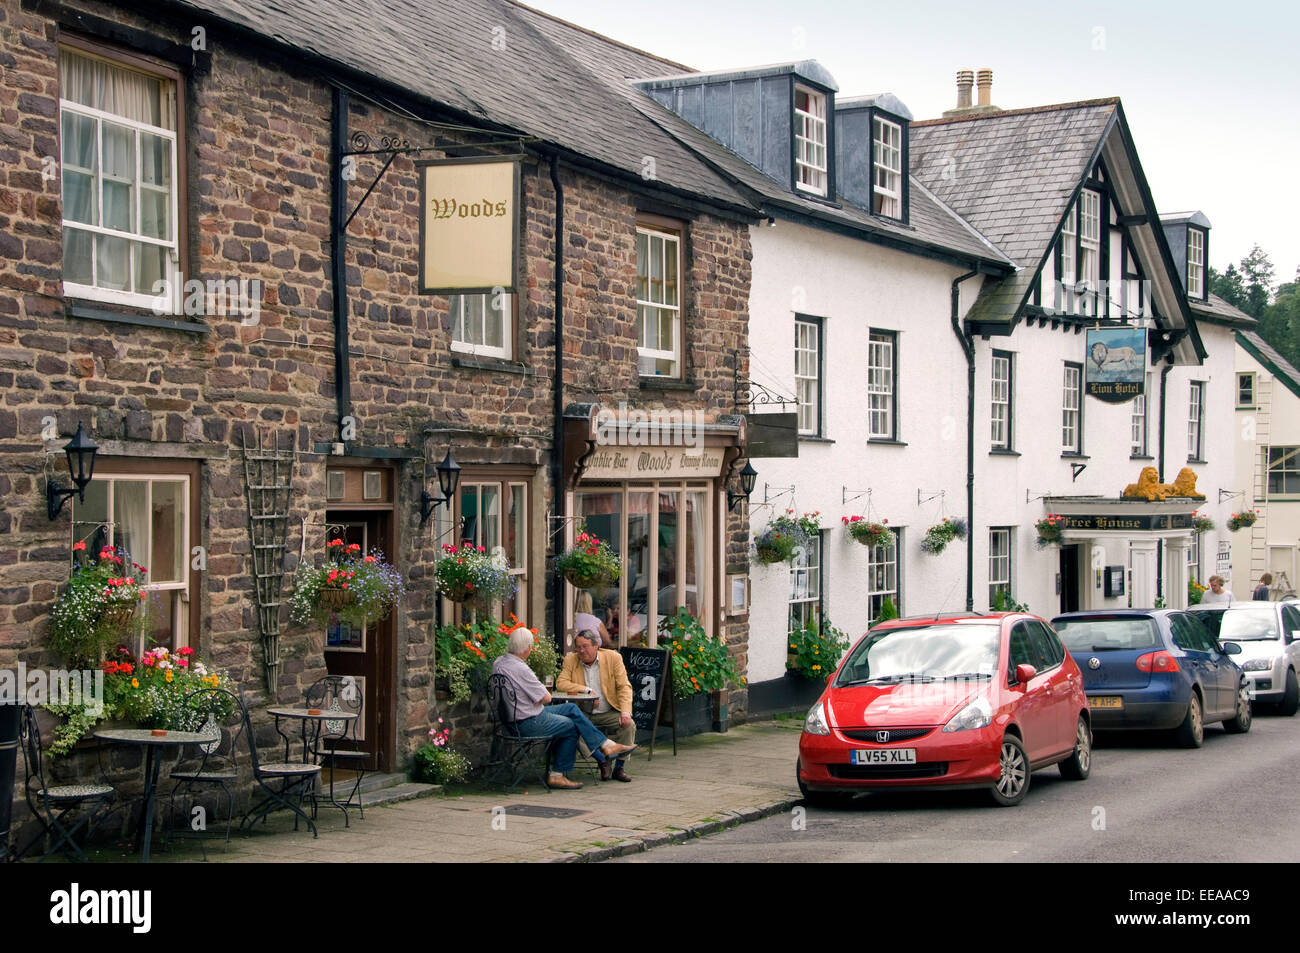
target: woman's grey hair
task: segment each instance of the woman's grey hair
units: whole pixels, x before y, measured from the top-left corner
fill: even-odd
[[[575,638],[582,638],[587,640],[592,643],[595,647],[599,648],[602,642],[601,637],[597,631],[589,629],[585,629],[580,631],[576,634]]]
[[[534,647],[535,643],[533,634],[527,627],[520,625],[510,633],[508,644],[508,653],[519,656],[524,656]]]

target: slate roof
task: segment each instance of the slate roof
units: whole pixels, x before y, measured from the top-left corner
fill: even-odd
[[[1296,396],[1300,398],[1300,372],[1261,336],[1257,332],[1248,330],[1239,330],[1235,332],[1236,341],[1249,353],[1264,365]]]
[[[1118,114],[1118,98],[913,122],[910,128],[911,174],[1017,263],[1021,270],[998,283],[987,283],[968,315],[972,322],[1009,322],[1015,316],[1056,234],[1061,219]]]
[[[174,7],[201,12],[333,62],[483,123],[529,136],[640,179],[645,155],[654,156],[657,185],[732,207],[753,211],[740,193],[592,71],[597,65],[583,52],[576,56],[554,42],[543,28],[542,16],[505,0],[261,0],[169,0]],[[682,67],[601,38],[598,54],[609,69],[653,63],[657,73]]]
[[[1212,323],[1223,324],[1240,328],[1255,328],[1258,322],[1252,317],[1217,295],[1210,293],[1206,302],[1189,297],[1188,302],[1198,320],[1207,320]]]

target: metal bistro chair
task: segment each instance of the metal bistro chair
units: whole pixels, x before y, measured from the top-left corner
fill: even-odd
[[[513,789],[528,770],[529,761],[536,756],[539,749],[543,752],[541,773],[539,779],[545,788],[546,772],[549,767],[552,737],[522,735],[517,728],[518,699],[516,691],[504,674],[493,674],[488,681],[489,714],[492,730],[492,747],[488,763],[496,768],[487,778],[494,783],[508,771],[511,777],[506,789]]]
[[[20,722],[20,745],[23,751],[26,771],[25,797],[32,814],[42,826],[42,832],[25,847],[15,853],[16,860],[47,836],[56,838],[42,856],[42,861],[56,850],[65,849],[74,860],[86,862],[86,855],[73,839],[82,826],[87,826],[87,836],[93,831],[94,825],[116,797],[114,787],[103,784],[50,785],[45,778],[39,728],[34,707],[24,704]],[[65,817],[85,804],[91,807],[70,829],[64,825]]]
[[[199,787],[219,787],[227,802],[225,845],[228,849],[235,808],[239,776],[237,749],[245,724],[239,697],[226,689],[210,688],[190,692],[184,700],[186,728],[204,735],[210,739],[193,745],[193,757],[180,763],[169,774],[174,783],[169,799],[169,830],[174,827],[175,803],[178,794],[192,796]],[[206,845],[202,846],[206,860]]]
[[[254,781],[266,794],[259,804],[251,806],[241,821],[240,830],[249,829],[259,820],[265,820],[266,816],[278,806],[294,811],[296,831],[299,819],[306,821],[315,838],[319,836],[312,818],[301,807],[302,800],[312,795],[321,770],[320,765],[300,762],[262,762],[246,705],[241,696],[239,700],[242,725],[241,732],[247,741]],[[275,781],[282,782],[279,792],[272,786]]]
[[[342,711],[355,714],[357,718],[321,721],[317,740],[317,754],[322,763],[329,762],[329,802],[343,810],[345,826],[349,826],[348,809],[355,799],[360,815],[364,820],[364,808],[360,787],[366,772],[365,763],[369,753],[359,749],[357,734],[363,711],[363,698],[360,686],[353,676],[328,675],[321,678],[305,691],[305,703],[307,708],[318,708],[324,711]],[[357,775],[346,800],[340,804],[334,797],[335,769],[338,764],[350,765]]]

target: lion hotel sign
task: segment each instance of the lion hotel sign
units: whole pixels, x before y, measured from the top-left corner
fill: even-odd
[[[479,293],[507,293],[515,291],[519,239],[520,173],[518,161],[495,158],[432,160],[417,163],[420,185],[420,229],[419,294]]]
[[[1087,394],[1108,403],[1124,403],[1143,395],[1146,367],[1146,333],[1142,328],[1121,327],[1089,329],[1086,336],[1087,356],[1085,363],[1085,389]]]

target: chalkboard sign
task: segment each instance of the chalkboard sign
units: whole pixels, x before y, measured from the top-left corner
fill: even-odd
[[[666,649],[622,647],[620,651],[633,689],[633,717],[638,729],[650,732],[649,758],[653,757],[655,727],[660,724],[673,725],[674,756],[676,752],[676,740],[674,720],[675,710],[672,697],[672,686],[669,653]]]

